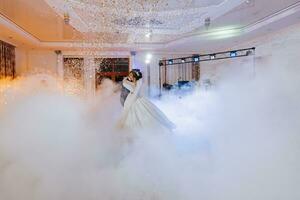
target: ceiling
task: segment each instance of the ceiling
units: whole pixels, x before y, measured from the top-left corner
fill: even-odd
[[[173,0],[120,0],[116,1],[104,0],[100,1],[92,0],[67,0],[45,0],[59,15],[63,16],[67,12],[71,17],[70,24],[81,32],[93,32],[100,33],[104,32],[115,33],[128,33],[130,38],[131,35],[144,35],[150,31],[156,35],[166,34],[169,35],[176,35],[190,32],[203,25],[204,19],[208,16],[212,16],[216,17],[221,16],[231,9],[232,9],[243,2],[243,0],[233,0],[229,1],[223,0],[187,0],[183,1]],[[161,42],[166,41],[162,37]]]
[[[59,15],[57,15],[45,1],[41,0],[0,0],[0,13],[29,33],[33,36],[42,41],[50,41],[73,40],[78,38],[81,34],[80,32],[76,31],[73,27],[65,25],[63,21]]]
[[[42,46],[54,48],[59,47],[82,47],[84,42],[88,48],[108,48],[112,50],[131,49],[144,49],[179,50],[179,46],[182,51],[196,51],[204,45],[209,45],[218,39],[231,42],[236,41],[244,35],[258,33],[264,28],[274,25],[284,19],[292,19],[295,14],[299,14],[300,6],[299,0],[271,0],[247,0],[26,0],[0,0],[0,12],[2,19],[0,23],[0,34],[21,40],[13,30],[5,30],[3,21],[5,21],[18,32],[27,35],[29,39]],[[65,23],[64,19],[67,15],[70,23]],[[207,26],[204,25],[207,20]]]

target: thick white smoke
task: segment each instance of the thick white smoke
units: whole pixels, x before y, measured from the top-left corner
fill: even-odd
[[[284,199],[295,200],[300,198],[298,187],[300,183],[299,168],[300,120],[300,85],[296,72],[286,69],[279,72],[260,74],[254,79],[231,81],[227,79],[220,82],[216,89],[205,91],[200,89],[187,97],[167,96],[155,102],[178,126],[172,135],[152,134],[160,130],[141,130],[137,133],[130,133],[116,129],[115,125],[121,110],[117,89],[112,83],[106,82],[100,89],[95,102],[89,102],[75,97],[65,96],[51,78],[47,79],[47,84],[43,83],[43,89],[37,86],[35,77],[19,81],[5,92],[6,104],[0,107],[0,200],[60,200],[69,199],[80,200],[84,199],[141,200],[159,199],[168,200],[181,199],[196,200],[200,199],[211,200],[265,200]]]

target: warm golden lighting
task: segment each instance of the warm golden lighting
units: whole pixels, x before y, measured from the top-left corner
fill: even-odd
[[[18,100],[19,97],[29,95],[47,92],[48,93],[57,93],[64,94],[68,96],[84,97],[84,86],[77,80],[70,80],[72,79],[62,81],[56,76],[48,74],[44,74],[40,73],[40,74],[29,75],[17,78],[13,80],[11,79],[0,79],[0,110],[5,105],[9,104],[15,100]]]

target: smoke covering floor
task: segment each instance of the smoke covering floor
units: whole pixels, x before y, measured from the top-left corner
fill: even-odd
[[[300,80],[294,72],[285,71],[271,76],[259,76],[251,80],[224,80],[216,88],[206,91],[199,88],[193,94],[180,98],[178,96],[166,95],[161,99],[153,101],[167,114],[177,127],[171,135],[160,134],[159,130],[141,130],[136,133],[117,130],[115,126],[121,111],[118,93],[115,85],[107,81],[100,89],[95,101],[88,102],[76,97],[63,95],[54,78],[48,77],[42,83],[40,77],[32,76],[12,82],[2,82],[0,85],[11,85],[1,90],[0,111],[0,200],[7,200],[138,200],[200,200],[300,200],[300,161],[299,157],[300,153]]]

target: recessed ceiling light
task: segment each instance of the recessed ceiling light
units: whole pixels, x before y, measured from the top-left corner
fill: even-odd
[[[150,53],[149,52],[146,56],[146,59],[149,60],[152,58],[152,54]]]
[[[149,32],[145,34],[145,37],[149,38],[153,35],[151,34],[153,33]]]
[[[64,13],[64,21],[66,25],[69,25],[70,20],[70,16],[69,13],[65,12],[67,13]]]

